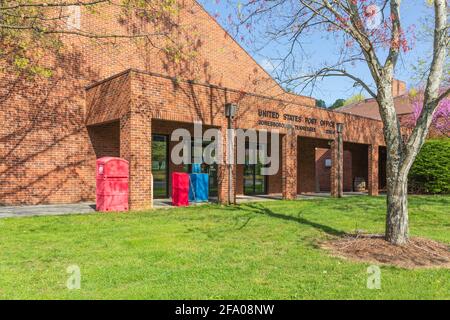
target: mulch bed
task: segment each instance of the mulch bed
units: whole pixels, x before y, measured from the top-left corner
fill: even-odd
[[[376,264],[391,265],[409,269],[420,268],[450,268],[450,253],[449,246],[432,240],[421,238],[411,238],[407,244],[403,246],[395,246],[384,240],[384,236],[380,235],[370,235],[359,234],[355,235],[347,235],[341,238],[322,243],[321,247],[330,250],[334,255],[357,261],[368,262]]]

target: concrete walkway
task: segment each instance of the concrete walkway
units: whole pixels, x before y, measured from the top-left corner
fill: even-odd
[[[236,196],[236,201],[238,204],[243,203],[249,202],[253,202],[257,201],[258,202],[263,201],[267,201],[282,200],[282,195],[280,194],[272,194],[270,195],[242,195]]]
[[[167,209],[176,207],[172,206],[172,202],[171,198],[165,198],[163,199],[154,199],[153,202],[153,208],[157,209],[161,209],[165,208]],[[217,203],[218,201],[217,197],[210,197],[208,202],[202,202],[190,203],[191,206],[195,206],[202,205],[206,204]]]
[[[86,214],[95,212],[95,203],[79,203],[75,204],[42,205],[22,206],[0,206],[0,218],[18,217],[37,216],[68,215],[66,214]],[[245,195],[237,196],[236,200],[238,204],[242,203],[251,202],[270,201],[281,200],[282,198],[281,194],[276,194],[274,195],[256,195],[258,196]],[[309,193],[307,194],[302,194],[297,196],[297,199],[307,199],[330,198],[330,193]],[[174,208],[171,204],[171,199],[154,199],[154,209],[168,208]],[[352,196],[358,196],[367,195],[367,193],[359,192],[346,192],[343,197]],[[209,203],[217,203],[217,197],[211,197],[208,202],[190,204],[193,205],[201,205]]]
[[[79,203],[75,204],[69,204],[47,205],[18,206],[0,206],[0,218],[18,217],[37,216],[41,216],[43,215],[48,216],[55,215],[78,214],[82,214],[95,212],[95,203]]]
[[[248,202],[262,201],[266,201],[281,200],[282,198],[281,194],[275,194],[273,195],[240,195],[236,197],[236,201],[238,204]],[[153,204],[155,208],[173,208],[171,198],[167,198],[165,199],[154,199]],[[204,202],[192,203],[189,205],[201,205],[211,203],[217,203],[218,201],[217,197],[210,197],[208,202]]]
[[[297,195],[297,199],[310,199],[325,198],[329,198],[331,197],[331,193],[329,192],[316,192],[312,193],[304,193]],[[366,192],[344,192],[342,197],[361,196],[368,195],[368,193]]]

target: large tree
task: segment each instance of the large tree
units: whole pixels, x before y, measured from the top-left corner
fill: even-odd
[[[239,26],[245,25],[247,29],[257,29],[264,25],[266,34],[271,42],[281,42],[281,38],[288,41],[288,54],[280,58],[278,66],[283,79],[291,85],[297,81],[301,86],[312,85],[318,80],[331,76],[346,77],[351,79],[377,100],[384,127],[384,136],[387,148],[387,201],[386,240],[398,246],[408,242],[409,227],[408,221],[407,178],[411,167],[427,135],[438,105],[449,93],[449,88],[442,88],[444,67],[447,56],[448,38],[448,9],[446,0],[428,1],[434,10],[432,56],[429,60],[424,88],[421,112],[414,128],[406,138],[394,109],[393,85],[395,71],[401,54],[411,50],[411,43],[408,43],[408,28],[403,28],[401,16],[401,0],[250,0],[238,5]],[[335,63],[327,63],[310,74],[292,72],[293,61],[304,38],[310,36],[315,32],[328,33],[328,41],[337,40],[343,42]],[[355,63],[363,63],[369,68],[372,81],[365,81],[361,76],[350,71]]]

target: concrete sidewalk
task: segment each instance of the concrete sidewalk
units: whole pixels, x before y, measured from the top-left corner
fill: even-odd
[[[0,218],[18,217],[37,216],[48,216],[74,214],[85,214],[95,212],[95,203],[78,203],[74,204],[42,205],[20,206],[0,206]],[[281,194],[275,194],[273,195],[258,195],[254,196],[248,195],[241,195],[236,197],[236,202],[239,204],[249,202],[272,201],[281,200],[282,198]],[[297,199],[311,199],[330,198],[330,193],[309,193],[307,194],[302,194],[297,196]],[[171,204],[171,199],[154,199],[154,209],[168,208],[174,208]],[[359,192],[346,192],[343,197],[354,196],[360,196],[367,195],[367,193]],[[217,203],[217,197],[211,197],[210,202],[202,203],[194,203],[190,205],[201,205],[209,203]]]
[[[39,216],[52,216],[74,214],[87,214],[96,212],[95,207],[95,203],[78,203],[74,204],[41,205],[17,206],[0,206],[0,218]],[[174,208],[171,204],[171,199],[155,199],[153,209]],[[204,202],[202,203],[192,203],[191,206],[207,204],[209,202]],[[211,198],[209,203],[213,203],[217,202],[217,199]]]
[[[37,216],[77,214],[82,214],[95,212],[95,203],[79,203],[75,204],[69,204],[47,205],[16,206],[0,206],[0,218],[18,217]]]
[[[22,217],[35,216],[49,216],[75,214],[84,214],[96,212],[95,209],[95,203],[77,203],[75,204],[40,205],[18,206],[0,206],[0,218]],[[277,198],[266,196],[240,196],[237,200],[238,203],[253,201],[264,201],[273,200]],[[156,209],[167,209],[174,208],[171,203],[171,199],[154,199],[153,208]],[[197,203],[192,203],[191,206],[202,205],[209,203],[217,203],[217,197],[211,197],[209,202]]]

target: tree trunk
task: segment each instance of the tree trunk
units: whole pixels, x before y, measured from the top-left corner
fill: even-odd
[[[409,235],[408,211],[407,188],[407,177],[398,177],[393,179],[392,178],[388,179],[387,186],[387,205],[386,228],[385,234],[386,240],[395,245],[403,245],[407,243]]]
[[[408,216],[408,203],[407,199],[408,181],[408,172],[410,171],[405,168],[401,138],[395,135],[396,139],[387,144],[387,161],[386,165],[387,181],[387,206],[386,227],[385,236],[386,240],[395,245],[403,245],[407,243],[409,231]]]
[[[407,181],[409,169],[405,162],[405,152],[403,139],[401,129],[394,106],[394,99],[392,93],[392,73],[379,83],[378,93],[378,102],[381,107],[380,113],[384,121],[384,134],[387,150],[387,161],[386,165],[387,185],[387,205],[386,222],[385,239],[395,245],[403,245],[407,243],[409,230],[408,223]]]

